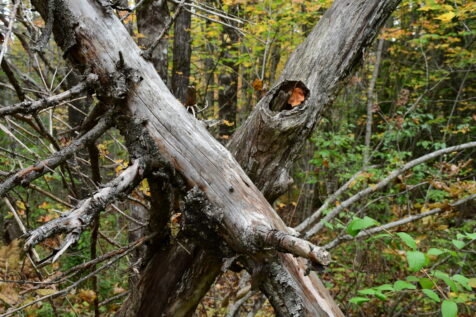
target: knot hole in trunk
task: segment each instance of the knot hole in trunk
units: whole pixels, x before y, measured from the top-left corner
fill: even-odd
[[[291,110],[297,107],[302,106],[309,96],[309,89],[300,81],[283,81],[279,86],[274,93],[274,94],[270,103],[270,110],[277,112]]]

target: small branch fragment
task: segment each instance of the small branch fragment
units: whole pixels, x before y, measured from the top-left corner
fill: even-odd
[[[293,254],[293,255],[308,259],[314,264],[323,265],[327,265],[330,263],[331,259],[329,252],[322,248],[314,245],[310,242],[281,231],[262,226],[258,226],[257,230],[260,241],[266,247],[272,247],[279,251]]]
[[[50,260],[54,262],[66,251],[68,247],[78,241],[81,234],[92,222],[95,215],[105,208],[107,204],[122,196],[126,195],[136,187],[144,177],[147,166],[143,160],[138,159],[118,177],[103,187],[91,197],[81,201],[76,208],[65,214],[61,217],[53,220],[38,228],[32,231],[28,239],[23,247],[27,250],[33,247],[40,242],[53,235],[60,233],[68,233],[61,247],[53,252],[49,257],[43,260],[43,262]]]
[[[8,107],[4,107],[0,108],[0,117],[11,115],[19,113],[26,114],[34,113],[40,110],[56,105],[62,101],[79,95],[79,94],[88,89],[98,82],[98,76],[94,74],[91,74],[87,76],[86,80],[73,87],[72,88],[57,95],[53,96],[43,99],[35,101],[24,101],[15,105]]]

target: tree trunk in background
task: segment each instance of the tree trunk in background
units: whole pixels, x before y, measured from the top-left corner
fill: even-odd
[[[209,107],[213,112],[214,104],[215,80],[214,76],[214,72],[216,67],[216,63],[212,57],[207,57],[204,62],[205,72],[205,84],[204,82],[205,90],[205,105]],[[207,56],[213,56],[214,48],[212,44],[207,41],[206,46]],[[207,29],[211,22],[207,20],[206,23]]]
[[[283,231],[288,230],[231,157],[183,108],[170,94],[150,65],[142,60],[137,49],[116,18],[100,8],[96,2],[65,0],[55,13],[61,24],[55,26],[55,39],[69,57],[82,67],[89,67],[100,76],[104,88],[114,88],[115,84],[109,76],[118,72],[119,55],[123,56],[128,68],[135,70],[144,80],[131,82],[127,92],[121,126],[126,137],[132,156],[158,152],[180,172],[190,186],[199,186],[212,204],[219,206],[223,220],[218,231],[229,246],[247,255],[243,261],[250,269],[261,268],[262,281],[260,288],[266,293],[278,315],[291,316],[342,316],[315,275],[305,276],[303,262],[288,254],[272,252],[249,253],[248,234],[258,224],[268,225]],[[342,82],[358,63],[363,48],[369,45],[382,23],[395,7],[398,1],[357,1],[344,0],[335,2],[309,37],[292,55],[278,85],[265,96],[229,146],[239,161],[249,162],[246,168],[270,199],[286,188],[289,183],[288,169],[305,139],[312,131],[321,110],[331,104]],[[287,101],[280,96],[297,87],[306,93],[306,102],[290,110],[275,101]],[[35,5],[45,17],[47,0],[34,0]],[[204,276],[209,274],[200,270],[203,259],[189,264]],[[209,247],[221,250],[218,240],[209,240]],[[170,261],[171,272],[178,266],[179,261]],[[190,278],[182,275],[185,280]]]
[[[173,54],[173,66],[171,80],[171,90],[173,94],[182,104],[186,103],[190,82],[189,83],[190,77],[191,49],[191,36],[190,32],[191,24],[191,13],[183,9],[182,9],[175,20],[174,29]],[[185,1],[189,3],[189,0]]]
[[[137,11],[137,24],[139,33],[145,36],[139,39],[139,44],[145,48],[148,48],[151,44],[159,35],[167,24],[170,18],[166,0],[148,0],[139,7]],[[159,75],[166,84],[168,81],[168,37],[166,35],[160,40],[158,45],[152,53],[151,60]]]
[[[236,31],[229,27],[224,27],[224,31],[221,35],[222,45],[221,43],[223,65],[225,66],[219,74],[218,79],[219,92],[218,96],[219,118],[221,121],[219,128],[219,138],[221,139],[228,140],[236,128],[237,97],[238,89],[238,83],[239,67],[235,64],[234,59],[238,54],[238,49],[237,45],[239,37]],[[232,7],[230,10],[233,15],[237,13],[236,7]],[[237,24],[232,21],[228,21],[226,22],[232,25]]]
[[[269,74],[269,78],[268,82],[271,83],[275,82],[276,78],[277,70],[281,56],[281,46],[279,42],[275,42],[272,48],[270,56],[271,61],[270,65]]]

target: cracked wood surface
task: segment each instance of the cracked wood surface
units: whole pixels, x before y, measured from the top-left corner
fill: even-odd
[[[286,232],[286,227],[227,151],[211,138],[199,123],[191,119],[180,104],[172,97],[150,65],[139,57],[137,48],[127,33],[113,16],[95,3],[84,1],[79,2],[67,1],[67,11],[62,10],[62,21],[72,20],[65,24],[74,27],[54,31],[61,39],[56,39],[76,62],[93,70],[106,86],[111,84],[109,74],[116,72],[119,50],[123,54],[126,65],[138,71],[143,80],[132,86],[127,97],[128,108],[133,118],[142,123],[159,148],[161,153],[188,181],[191,186],[197,185],[217,207],[221,208],[224,220],[222,234],[237,251],[255,247],[252,227],[263,223]],[[381,23],[398,1],[354,1],[337,1],[346,14],[338,20],[346,27],[336,28],[343,32],[338,40],[333,39],[340,51],[353,53],[341,60],[329,55],[337,61],[329,71],[341,70],[341,76],[327,76],[322,64],[320,70],[326,78],[321,82],[298,77],[307,74],[314,79],[318,76],[316,70],[304,72],[302,68],[313,69],[309,65],[319,66],[318,61],[311,65],[304,59],[288,63],[298,65],[302,62],[301,68],[290,75],[291,79],[302,80],[312,93],[303,107],[298,107],[287,113],[279,113],[276,122],[283,121],[285,130],[290,127],[286,117],[310,108],[313,115],[297,116],[305,130],[287,137],[290,143],[302,139],[312,131],[319,109],[331,102],[340,82],[352,69],[360,57],[362,45],[356,49],[354,45],[370,42]],[[316,290],[311,279],[301,276],[296,260],[291,256],[282,253],[279,257],[288,257],[289,271],[302,284],[297,287],[306,294],[299,299],[310,303],[296,303],[294,311],[288,310],[289,315],[339,315],[326,305],[325,297]],[[260,172],[255,174],[276,176],[270,182],[276,181],[287,186],[290,178],[279,169],[278,173],[273,171],[266,173]],[[257,171],[264,171],[267,165],[276,170],[280,163],[276,162],[267,163],[263,160],[256,160]],[[324,87],[326,82],[337,86],[322,93],[309,83],[321,83]],[[241,147],[235,154],[257,157],[255,153]],[[312,41],[303,46],[306,51],[315,48]],[[329,19],[339,12],[339,7],[330,10]],[[251,143],[265,134],[253,138],[241,137]],[[290,153],[291,160],[299,147],[299,143]],[[345,42],[346,32],[351,32],[350,41]],[[282,306],[289,306],[284,293]],[[279,286],[279,278],[268,282]],[[314,104],[314,98],[321,100],[311,107],[305,105]],[[242,127],[241,131],[250,131],[249,127]],[[248,122],[260,122],[252,117]],[[300,310],[314,306],[314,310]],[[268,139],[268,143],[272,143],[274,139]],[[46,1],[33,1],[42,4]],[[281,158],[285,156],[273,154]],[[358,21],[359,27],[354,26]]]

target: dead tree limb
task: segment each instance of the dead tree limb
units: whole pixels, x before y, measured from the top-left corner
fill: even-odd
[[[67,234],[61,246],[42,262],[48,261],[55,262],[70,246],[78,241],[83,231],[88,228],[97,214],[104,209],[111,202],[125,196],[136,187],[145,176],[147,166],[145,160],[137,159],[125,170],[116,178],[104,186],[90,197],[83,200],[72,210],[30,232],[24,246],[26,250],[30,249],[40,242],[56,234],[63,233]]]
[[[4,195],[13,188],[18,185],[27,186],[30,182],[51,171],[58,166],[63,163],[75,153],[86,146],[89,143],[94,141],[106,131],[112,124],[112,113],[106,115],[90,130],[78,138],[72,141],[72,143],[49,157],[29,167],[19,171],[5,180],[0,185],[0,197]]]
[[[476,199],[476,194],[473,194],[466,197],[448,205],[448,206],[439,208],[435,208],[428,211],[391,222],[380,226],[368,229],[362,230],[357,236],[345,235],[338,237],[332,241],[323,246],[324,249],[331,249],[335,247],[343,242],[348,241],[362,239],[383,231],[386,231],[390,229],[427,217],[446,211],[450,209],[466,203],[467,202]]]
[[[462,144],[438,150],[420,157],[409,162],[395,170],[382,180],[376,184],[368,187],[344,201],[330,212],[319,222],[305,232],[304,237],[306,238],[310,238],[322,229],[324,225],[338,215],[343,210],[364,197],[385,187],[393,180],[400,175],[412,168],[427,161],[442,155],[461,150],[476,147],[476,141]]]
[[[190,186],[197,186],[219,210],[220,227],[218,232],[236,252],[247,254],[250,261],[258,264],[262,259],[261,252],[255,230],[259,225],[291,233],[228,152],[209,135],[199,123],[195,121],[171,95],[151,66],[140,57],[140,51],[115,16],[93,1],[61,1],[56,12],[60,17],[55,21],[61,21],[54,31],[56,40],[74,64],[84,69],[89,68],[99,76],[102,86],[106,88],[117,87],[117,75],[128,69],[127,73],[143,80],[129,81],[127,86],[122,86],[126,101],[124,113],[131,123],[142,127],[142,135],[129,134],[129,139],[137,139],[136,143],[130,141],[130,147],[139,146],[143,140],[153,140],[144,144],[151,150],[155,147],[170,164],[184,176]],[[265,98],[269,103],[274,100],[275,94],[285,93],[303,83],[302,90],[306,92],[307,101],[300,106],[288,111],[285,104],[280,105],[261,103],[260,108],[275,109],[269,115],[282,130],[271,135],[245,136],[242,140],[254,140],[263,138],[264,150],[281,158],[294,159],[304,140],[310,133],[322,108],[331,103],[341,83],[358,63],[363,48],[371,42],[379,28],[398,3],[394,1],[337,1],[321,22],[311,39],[303,44],[288,64],[298,69],[285,71],[283,81]],[[263,288],[273,299],[273,305],[279,314],[290,315],[331,316],[340,314],[322,291],[325,287],[316,285],[320,282],[304,276],[297,259],[285,254],[279,254],[282,263],[271,267]],[[261,164],[271,163],[270,173],[275,175],[267,185],[273,187],[273,195],[289,184],[289,176],[276,166],[283,163],[288,170],[291,163],[279,161],[268,161],[260,159],[253,167],[259,168]],[[291,152],[275,154],[269,146],[280,133],[292,142]],[[282,287],[283,282],[277,278],[282,269],[287,271],[286,277],[291,276],[292,280],[286,280],[286,287]],[[46,11],[45,1],[32,1],[44,16]],[[299,125],[292,125],[293,121],[285,118],[297,119]],[[243,147],[245,158],[250,149]],[[268,254],[269,258],[276,258],[275,254]],[[258,158],[255,151],[251,158]],[[307,56],[299,56],[303,52],[307,52]],[[250,168],[251,172],[256,174],[255,168]]]
[[[57,95],[45,98],[40,100],[34,101],[24,101],[20,103],[8,107],[4,107],[0,108],[0,118],[7,115],[11,115],[19,113],[24,114],[28,114],[35,113],[39,111],[47,108],[52,107],[63,101],[77,96],[87,89],[92,87],[93,85],[97,83],[97,76],[93,74],[90,74],[85,81],[80,83],[72,88]]]

